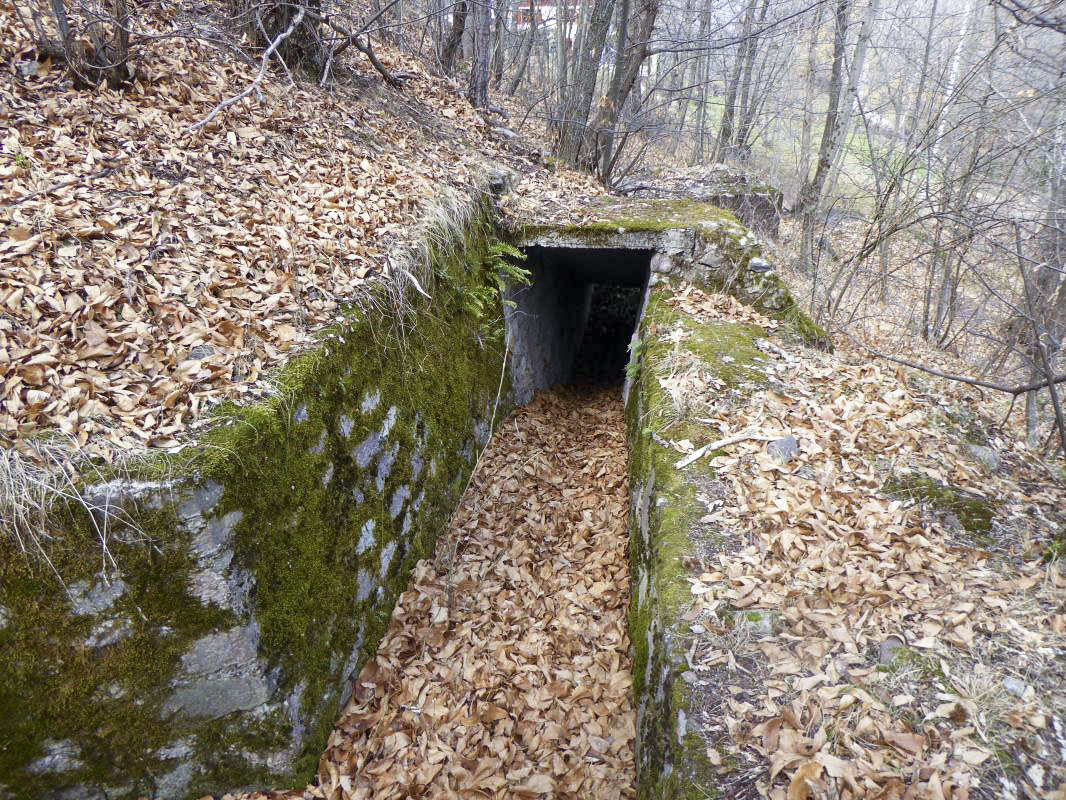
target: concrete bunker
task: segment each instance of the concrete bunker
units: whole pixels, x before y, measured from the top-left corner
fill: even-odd
[[[508,297],[514,305],[506,310],[513,354],[511,376],[515,402],[527,403],[536,391],[560,384],[607,384],[622,381],[629,358],[628,345],[638,322],[642,300],[648,284],[653,250],[610,247],[574,248],[536,245],[525,248],[526,260],[523,266],[530,272],[531,285],[512,289]]]

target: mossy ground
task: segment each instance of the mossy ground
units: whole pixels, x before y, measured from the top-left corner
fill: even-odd
[[[954,514],[965,530],[977,537],[979,541],[988,539],[994,509],[988,501],[973,494],[935,481],[923,475],[911,474],[892,475],[884,484],[883,491],[889,496],[928,504],[936,509]]]

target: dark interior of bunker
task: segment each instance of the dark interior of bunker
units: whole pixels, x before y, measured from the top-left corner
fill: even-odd
[[[515,305],[507,311],[513,356],[512,379],[517,402],[527,402],[535,391],[561,384],[604,385],[622,382],[629,357],[628,346],[635,329],[648,279],[651,251],[608,248],[529,247],[523,266],[531,273],[532,285],[513,288],[508,297]]]

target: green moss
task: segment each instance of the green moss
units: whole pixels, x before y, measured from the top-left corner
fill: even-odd
[[[128,634],[120,643],[95,650],[83,644],[92,631],[93,620],[68,614],[65,591],[44,566],[17,553],[7,536],[0,539],[0,602],[11,614],[11,622],[0,630],[0,664],[4,664],[0,686],[0,773],[13,792],[30,785],[34,796],[60,785],[56,776],[27,774],[26,765],[43,754],[43,740],[71,740],[79,747],[84,767],[76,772],[76,781],[90,785],[114,785],[128,782],[144,791],[150,787],[149,771],[142,754],[170,743],[171,730],[159,722],[160,708],[178,661],[190,642],[212,630],[231,624],[231,613],[189,602],[186,587],[193,563],[181,537],[175,541],[173,512],[142,509],[138,517],[140,533],[121,526],[110,530],[108,548],[129,588],[108,613],[128,625]],[[77,506],[68,508],[67,530],[49,546],[48,555],[69,586],[81,581],[95,582],[103,555],[97,532]]]
[[[729,223],[741,226],[735,216],[713,204],[687,199],[636,199],[618,203],[606,204],[591,209],[592,220],[576,225],[551,225],[535,224],[523,226],[518,233],[519,240],[526,240],[550,233],[587,240],[591,243],[597,243],[602,237],[625,233],[662,233],[669,230],[694,228],[709,223]]]
[[[773,317],[790,325],[800,340],[809,345],[828,352],[833,352],[834,348],[831,337],[827,331],[819,325],[794,302],[788,308],[780,312],[772,312]]]
[[[1049,563],[1066,559],[1066,525],[1060,528],[1058,533],[1049,540],[1042,553],[1042,562]]]
[[[689,632],[683,614],[692,601],[686,560],[696,548],[695,536],[704,537],[698,521],[705,511],[697,496],[698,481],[714,475],[707,458],[679,471],[675,466],[679,453],[658,443],[666,438],[704,440],[712,435],[706,425],[677,414],[659,380],[675,347],[689,352],[727,385],[727,390],[741,394],[766,380],[754,361],[762,355],[753,342],[765,334],[758,326],[717,322],[698,322],[669,304],[673,289],[661,283],[652,289],[641,325],[639,355],[630,371],[634,381],[627,407],[627,424],[630,447],[630,484],[646,504],[647,537],[640,522],[644,509],[639,504],[630,526],[630,557],[634,582],[629,624],[633,653],[634,695],[642,709],[637,797],[642,798],[701,798],[718,796],[717,772],[706,755],[706,742],[690,730],[678,741],[679,719],[692,717],[691,690],[681,676],[687,666],[685,658]],[[689,335],[675,342],[667,335],[681,325]]]
[[[960,489],[939,483],[925,476],[912,473],[907,473],[896,476],[891,476],[883,486],[883,491],[890,496],[926,503],[935,508],[953,513],[965,529],[971,533],[984,536],[990,531],[993,509],[988,501]]]
[[[878,671],[894,674],[905,672],[914,673],[919,679],[929,682],[939,682],[947,685],[949,682],[938,659],[921,653],[908,647],[900,647],[895,651],[892,661],[887,664],[878,667]]]

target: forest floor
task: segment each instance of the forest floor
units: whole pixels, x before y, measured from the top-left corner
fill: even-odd
[[[634,726],[627,619],[629,601],[627,449],[619,387],[598,390],[558,389],[541,394],[502,423],[485,452],[434,560],[420,561],[398,603],[376,657],[365,666],[321,760],[318,786],[268,796],[341,800],[417,797],[550,797],[607,800],[634,796]]]
[[[589,198],[604,192],[589,176],[559,168],[537,146],[486,121],[472,108],[454,82],[435,76],[409,52],[383,45],[379,54],[389,69],[406,74],[402,91],[388,87],[360,56],[348,55],[337,66],[338,79],[324,88],[271,69],[255,95],[230,107],[200,128],[217,104],[252,85],[258,68],[196,38],[168,38],[183,23],[170,9],[144,9],[142,23],[161,37],[137,49],[134,83],[124,91],[75,89],[62,68],[38,53],[10,4],[0,4],[0,345],[0,440],[39,464],[100,458],[110,463],[154,449],[179,450],[224,398],[250,402],[272,392],[271,370],[306,349],[377,281],[388,280],[401,268],[418,271],[411,251],[428,225],[460,225],[453,215],[483,183],[487,171],[504,167],[515,175],[506,209],[540,220],[579,218]]]

